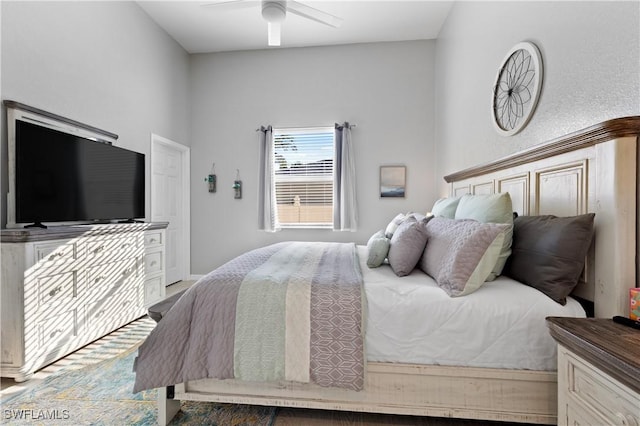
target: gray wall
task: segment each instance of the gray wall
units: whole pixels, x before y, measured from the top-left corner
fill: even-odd
[[[192,274],[202,274],[248,249],[285,240],[355,241],[364,244],[370,235],[383,227],[400,211],[427,211],[434,200],[433,157],[434,41],[420,41],[294,49],[284,49],[195,55],[191,62],[192,136],[192,206]],[[257,230],[258,137],[255,131],[258,126],[270,124],[276,127],[322,126],[344,121],[358,124],[352,133],[355,148],[360,226],[356,233],[321,230],[285,230],[274,234]],[[385,164],[405,164],[408,171],[406,199],[379,199],[379,166]],[[218,182],[217,193],[209,194],[204,180],[214,161]],[[243,199],[235,201],[231,187],[236,174],[236,169],[240,170],[243,186]]]
[[[29,105],[115,133],[119,135],[118,145],[136,151],[148,154],[152,132],[184,144],[189,145],[189,104],[188,99],[189,55],[161,29],[134,2],[15,2],[1,1],[2,78],[1,85],[2,99],[9,99]],[[6,132],[2,132],[2,226],[6,226],[6,194],[8,189],[7,174]],[[6,111],[2,107],[3,128],[6,123]],[[149,202],[147,189],[147,216],[149,213]]]
[[[435,112],[437,151],[436,173],[439,193],[444,195],[448,192],[442,176],[475,165],[490,161],[566,134],[612,118],[640,114],[640,5],[636,2],[456,2],[436,42],[436,108]],[[499,67],[507,51],[514,45],[523,40],[533,41],[541,50],[544,66],[544,82],[538,105],[531,121],[519,134],[509,137],[499,136],[491,124],[491,106],[492,87]]]
[[[2,99],[17,100],[121,135],[119,145],[147,154],[152,132],[192,147],[192,274],[203,274],[245,250],[283,240],[355,241],[362,243],[399,211],[427,211],[439,194],[447,193],[442,175],[495,159],[613,117],[640,114],[640,36],[638,3],[606,2],[456,2],[438,40],[426,41],[189,55],[132,2],[1,2],[0,7],[2,56],[0,66]],[[291,231],[269,234],[257,230],[258,149],[255,128],[266,123],[281,127],[326,125],[347,120],[358,125],[353,132],[358,172],[358,196],[361,224],[357,233],[339,233],[323,230]],[[545,69],[545,79],[539,104],[531,122],[520,134],[507,138],[496,135],[490,120],[491,91],[498,67],[505,54],[517,41],[531,40],[541,48]],[[404,164],[409,168],[406,199],[379,199],[378,170],[382,164]],[[2,225],[6,224],[6,136],[3,130],[1,171]],[[210,195],[203,180],[215,161],[219,192]],[[238,168],[245,187],[243,200],[234,200],[231,185]],[[1,126],[6,126],[3,107]]]

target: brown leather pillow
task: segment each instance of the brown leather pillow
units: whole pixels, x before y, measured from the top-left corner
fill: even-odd
[[[576,286],[584,268],[585,258],[593,238],[594,230],[593,226],[595,213],[570,217],[542,216],[519,216],[514,221],[512,253],[506,264],[504,274],[514,279],[537,289],[562,305],[566,305],[566,298]]]

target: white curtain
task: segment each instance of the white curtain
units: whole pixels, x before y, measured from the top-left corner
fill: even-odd
[[[335,147],[334,170],[334,208],[333,229],[337,231],[357,231],[357,225],[356,178],[355,169],[355,161],[351,139],[351,126],[346,121],[343,125],[335,124]]]
[[[273,145],[272,126],[265,127],[261,127],[258,132],[260,143],[260,181],[259,202],[259,229],[269,232],[275,232],[280,230],[278,225],[274,183],[273,176]]]

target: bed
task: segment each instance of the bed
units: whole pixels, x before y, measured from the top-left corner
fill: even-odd
[[[192,380],[158,388],[158,423],[166,425],[179,409],[181,400],[207,401],[340,410],[555,424],[557,408],[557,385],[553,357],[546,356],[546,365],[532,365],[526,368],[514,368],[508,363],[497,365],[475,353],[473,363],[451,357],[445,358],[461,340],[450,340],[449,345],[430,355],[427,348],[415,350],[397,345],[377,345],[368,341],[376,334],[389,335],[401,328],[418,340],[423,330],[397,326],[391,319],[395,310],[385,305],[388,320],[367,323],[367,353],[363,389],[353,390],[287,381],[272,382],[206,379]],[[550,214],[568,216],[595,213],[596,237],[587,255],[582,283],[574,290],[573,295],[592,303],[594,315],[601,318],[627,314],[627,289],[636,285],[637,220],[636,203],[638,188],[636,183],[638,158],[637,141],[640,134],[640,117],[626,117],[605,122],[496,161],[446,176],[451,195],[509,193],[513,203],[513,210],[522,216]],[[362,272],[368,287],[369,309],[376,305],[376,300],[403,293],[410,296],[397,298],[403,309],[416,309],[402,304],[421,297],[432,298],[418,293],[429,292],[430,285],[416,285],[415,280],[425,281],[420,271],[413,272],[399,285],[388,285],[388,269],[368,270],[364,265]],[[474,293],[491,299],[493,289],[508,285],[522,293],[517,299],[529,298],[531,289],[501,277]],[[580,315],[581,307],[571,299],[566,310],[556,315]],[[462,309],[443,315],[460,316],[464,327]],[[380,317],[368,312],[367,321]],[[544,329],[544,321],[540,319],[536,327]],[[465,296],[457,299],[466,304]]]

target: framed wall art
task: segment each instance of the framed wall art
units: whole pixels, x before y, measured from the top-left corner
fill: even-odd
[[[380,197],[384,198],[405,197],[406,187],[406,166],[380,166]]]
[[[492,97],[492,115],[494,127],[501,136],[511,136],[517,133],[525,127],[534,113],[541,91],[543,79],[543,69],[542,58],[539,50],[535,44],[528,42],[522,42],[515,45],[507,54],[497,74]]]

